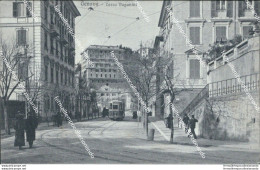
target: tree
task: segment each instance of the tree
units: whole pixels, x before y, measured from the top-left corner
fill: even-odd
[[[29,96],[32,95],[31,100],[33,103],[37,99],[37,95],[39,94],[38,85],[37,90],[31,86],[32,80],[30,80],[33,76],[29,70],[29,64],[32,56],[27,56],[27,52],[32,50],[29,45],[18,46],[16,40],[12,39],[8,40],[3,39],[3,36],[0,35],[0,46],[1,56],[0,61],[1,65],[0,70],[0,91],[2,102],[1,102],[4,114],[5,130],[5,134],[10,134],[9,120],[9,116],[7,112],[7,104],[11,96],[14,92],[19,86],[24,87],[25,91]]]

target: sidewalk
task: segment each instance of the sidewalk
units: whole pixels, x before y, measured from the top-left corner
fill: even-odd
[[[53,122],[51,121],[50,120],[49,125],[49,127],[47,122],[45,122],[39,123],[37,129],[35,130],[45,130],[53,128],[57,128],[56,124],[55,126],[53,126]],[[5,132],[5,130],[3,129],[1,129],[1,139],[3,139],[9,137],[14,136],[15,132],[15,131],[12,127],[10,130],[11,134],[10,135],[6,135]],[[90,118],[88,121],[88,118],[82,118],[81,121],[79,121],[80,122],[91,121],[99,120],[101,119],[105,119],[101,117],[96,117],[98,118],[92,118],[94,119]],[[76,120],[76,119],[71,120],[75,123],[79,122]],[[63,125],[68,123],[66,122],[68,121],[63,121],[62,125],[63,123]]]
[[[258,146],[254,146],[251,144],[246,142],[228,141],[212,140],[198,137],[198,139],[196,139],[198,146],[203,147],[221,147],[237,149],[242,150],[256,150],[257,147],[258,149]],[[149,124],[150,128],[154,128],[156,130],[155,135],[155,140],[163,140],[170,141],[171,130],[167,128],[166,127],[162,119],[158,121],[152,122]],[[189,137],[188,139],[188,134],[186,134],[184,128],[182,128],[182,129],[176,126],[175,128],[174,126],[174,139],[173,137],[174,144],[184,145],[188,145],[193,146],[192,140]]]

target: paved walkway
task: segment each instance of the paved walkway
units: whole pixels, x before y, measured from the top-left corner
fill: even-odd
[[[259,152],[259,146],[250,144],[251,143],[244,142],[228,141],[212,140],[198,137],[197,142],[199,147],[221,147],[237,149],[242,150],[250,150],[258,152]],[[161,140],[170,141],[170,136],[171,132],[170,129],[167,128],[162,120],[158,121],[152,122],[150,124],[150,128],[152,128],[156,129],[155,134],[156,132],[154,140]],[[191,139],[186,136],[188,136],[185,132],[184,128],[180,128],[176,126],[175,128],[174,126],[174,139],[173,139],[175,144],[186,145],[194,145],[191,140]],[[258,151],[257,150],[256,148],[258,148]]]
[[[37,126],[37,130],[45,130],[50,129],[58,126],[54,126],[52,121],[48,123],[46,122],[39,123],[38,128]],[[3,139],[14,135],[15,131],[12,127],[10,130],[11,134],[10,135],[6,135],[5,132],[5,130],[3,129],[1,129],[1,138]],[[88,120],[88,118],[83,118],[82,117],[81,122],[86,121],[92,121],[92,120],[94,121],[98,119],[98,120],[103,119],[105,119],[100,117],[98,118],[99,117],[95,118],[94,116],[93,120],[91,116]],[[75,119],[71,120],[74,122],[77,122],[77,120]],[[63,121],[63,124],[67,124],[66,121]]]

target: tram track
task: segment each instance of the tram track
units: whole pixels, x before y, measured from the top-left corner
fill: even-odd
[[[140,162],[140,163],[144,161],[145,162],[151,162],[155,163],[155,162],[159,163],[159,162],[155,160],[151,160],[142,158],[136,158],[136,155],[132,156],[127,155],[120,153],[107,152],[107,151],[96,149],[92,149],[92,153],[94,150],[94,154],[96,158],[118,162],[123,163],[135,163]],[[85,155],[87,154],[80,151],[74,150],[73,150],[59,146],[52,144],[44,140],[44,136],[52,132],[46,132],[41,135],[41,141],[47,145],[51,147],[52,147],[69,152],[75,153],[81,155]],[[104,132],[104,131],[118,123],[119,122],[112,122],[112,125],[111,122],[108,123],[107,123],[102,126],[103,128],[100,132],[100,134]],[[101,128],[99,127],[92,129],[87,133],[90,134],[89,132],[93,132],[95,130]],[[123,157],[131,160],[125,161],[121,159],[119,159]],[[58,135],[68,131],[68,129],[57,134]],[[108,124],[110,125],[105,127],[104,126]],[[67,141],[69,140],[65,138],[64,140]],[[111,144],[113,144],[113,142],[109,142]],[[115,158],[111,158],[111,156],[113,157],[117,157]],[[105,141],[107,142],[109,141]],[[69,143],[68,141],[67,143]],[[106,155],[108,156],[105,156]]]

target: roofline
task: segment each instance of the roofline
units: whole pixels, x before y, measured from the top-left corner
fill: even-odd
[[[164,0],[163,3],[161,10],[160,19],[159,17],[158,27],[162,27],[163,25],[162,24],[165,18],[166,6],[167,5],[171,4],[173,2]]]
[[[74,9],[73,8],[73,12],[76,14],[76,18],[77,16],[81,16],[81,15],[78,9],[75,4],[72,0],[66,2],[69,2]]]

